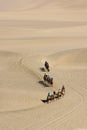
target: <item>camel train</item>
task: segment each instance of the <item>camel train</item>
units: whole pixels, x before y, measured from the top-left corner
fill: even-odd
[[[58,90],[58,92],[53,91],[53,94],[48,93],[46,100],[47,104],[48,103],[56,99],[60,99],[61,97],[65,95],[65,87],[63,85],[62,88]],[[53,86],[53,78],[48,75],[45,73],[43,77],[43,79],[45,84],[49,84]],[[49,64],[46,60],[44,65],[48,72],[50,71],[49,66]]]
[[[48,75],[45,73],[43,78],[44,82],[49,84],[52,85],[53,85],[53,78],[52,78]]]
[[[48,93],[46,100],[47,104],[48,103],[56,99],[60,99],[61,97],[65,95],[65,87],[63,85],[62,88],[58,90],[57,94],[54,90],[53,93],[53,94]]]
[[[43,77],[44,83],[48,85],[53,85],[53,78],[48,75],[45,73]],[[46,60],[44,64],[46,70],[49,72],[50,71],[49,66],[49,64]]]

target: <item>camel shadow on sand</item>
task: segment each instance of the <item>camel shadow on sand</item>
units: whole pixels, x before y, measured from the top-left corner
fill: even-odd
[[[47,99],[42,100],[44,99],[42,99],[40,100],[44,103],[47,103]]]
[[[38,68],[41,70],[39,71],[46,72],[45,68],[43,67]]]
[[[49,87],[49,85],[45,83],[43,82],[45,81],[39,81],[37,82],[45,87]]]

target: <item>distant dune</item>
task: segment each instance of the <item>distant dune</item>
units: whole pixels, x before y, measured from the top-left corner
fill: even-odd
[[[0,11],[13,11],[25,9],[31,9],[38,8],[42,7],[46,5],[53,4],[59,7],[66,7],[73,8],[71,7],[78,8],[85,7],[86,9],[87,5],[87,1],[85,0],[72,0],[74,1],[68,0],[54,0],[56,1],[48,0],[17,0],[13,1],[15,0],[11,0],[5,1],[7,0],[1,0],[0,3]]]
[[[47,58],[50,62],[51,63],[54,65],[61,67],[71,67],[69,66],[73,67],[77,67],[77,68],[81,67],[85,68],[83,67],[87,67],[87,49],[78,49],[74,50],[71,50],[58,53],[57,53],[53,55],[47,57],[49,58]]]
[[[5,1],[7,0],[1,0],[0,3],[0,11],[13,11],[25,9],[31,9],[37,7],[42,6],[48,2],[52,1],[50,0],[17,0],[13,1],[15,0],[11,0]]]

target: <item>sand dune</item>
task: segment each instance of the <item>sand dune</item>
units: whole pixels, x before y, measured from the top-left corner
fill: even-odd
[[[64,68],[65,67],[75,67],[79,68],[80,67],[85,68],[87,65],[87,58],[86,60],[87,54],[87,49],[77,49],[75,50],[71,50],[63,52],[57,53],[47,57],[47,61],[48,59],[50,63],[54,66],[54,65],[57,66]]]
[[[72,8],[72,7],[76,8],[87,7],[87,1],[85,0],[72,0],[74,1],[66,0],[58,0],[60,1],[56,0],[55,1],[49,0],[40,0],[42,1],[38,0],[24,0],[26,1],[22,0],[21,1],[19,0],[14,0],[16,1],[10,0],[8,2],[5,0],[2,1],[2,0],[0,2],[0,11],[15,11],[13,10],[17,11],[15,10],[30,9],[39,8],[47,5],[48,4],[49,5],[51,3],[55,5],[64,8],[62,7],[67,7]]]
[[[0,0],[0,130],[87,130],[87,67],[87,0],[53,0],[18,0],[12,1],[14,0]],[[61,100],[56,100],[48,104],[42,101],[46,99],[48,92],[53,93],[54,89],[56,91],[64,85],[66,89],[65,96],[60,99]],[[52,77],[54,82],[53,86],[48,87],[43,84],[43,78],[45,72]],[[43,69],[45,60],[49,61],[50,67],[50,73]]]
[[[1,51],[0,54],[0,61],[2,61],[0,72],[1,76],[0,83],[1,84],[0,91],[0,113],[1,117],[0,122],[2,122],[1,129],[12,129],[10,128],[17,129],[34,129],[32,130],[39,129],[56,129],[60,128],[61,130],[64,129],[72,129],[69,127],[75,128],[79,126],[80,121],[84,120],[84,116],[86,105],[86,81],[86,77],[87,73],[85,68],[84,66],[84,70],[79,69],[71,70],[73,69],[66,70],[62,65],[63,69],[63,70],[58,68],[58,64],[63,64],[67,63],[66,66],[71,65],[76,66],[74,65],[80,66],[78,65],[85,64],[86,66],[86,60],[82,58],[87,55],[86,54],[87,50],[85,49],[81,49],[71,50],[54,54],[51,53],[50,55],[46,56],[43,55],[43,53],[39,55],[29,55],[28,49],[26,53],[27,54],[18,53],[18,51],[12,53],[13,49],[10,48],[11,49],[11,52],[5,51]],[[47,88],[40,84],[39,83],[40,80],[41,82],[44,72],[40,71],[40,67],[43,67],[43,61],[47,58],[51,66],[51,70],[50,75],[54,76],[54,87],[49,87]],[[49,90],[51,92],[54,90],[58,91],[57,90],[64,84],[66,87],[66,94],[64,98],[58,101],[53,102],[50,104],[43,104],[40,99],[45,99]],[[36,46],[34,43],[34,46],[38,49],[36,50],[44,49],[42,45],[40,48],[37,42]],[[86,123],[86,119],[83,123],[84,127]],[[2,69],[4,64],[7,68]],[[79,61],[78,56],[82,57]],[[75,126],[76,127],[72,126],[72,121]],[[75,118],[77,121],[77,123],[74,122]],[[17,122],[16,121],[17,117],[19,118]],[[51,44],[48,44],[48,49],[50,45]],[[83,118],[79,118],[80,115]],[[9,48],[8,46],[9,44],[8,43],[7,48]],[[19,49],[19,53],[20,51],[22,49]],[[30,47],[31,45],[32,44],[28,45]],[[60,61],[63,59],[63,62]],[[64,125],[61,126],[61,124],[64,124]],[[56,46],[58,47],[58,43]],[[17,48],[17,44],[15,47]],[[53,64],[54,62],[55,60],[55,64]],[[2,72],[3,70],[3,74],[2,76]],[[12,122],[10,125],[10,121]],[[67,124],[66,128],[65,125],[66,124]],[[22,126],[21,124],[22,121]]]

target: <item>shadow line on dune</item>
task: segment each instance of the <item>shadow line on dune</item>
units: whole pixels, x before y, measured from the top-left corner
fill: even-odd
[[[64,28],[73,27],[86,26],[87,24],[86,20],[85,22],[75,21],[76,22],[72,21],[47,21],[43,20],[45,21],[33,20],[29,21],[31,20],[0,20],[0,24],[3,28],[3,26],[6,27],[19,27],[17,28],[22,27],[29,28],[27,27],[37,29],[37,28],[42,29],[48,29],[52,28],[50,29],[55,28]]]

